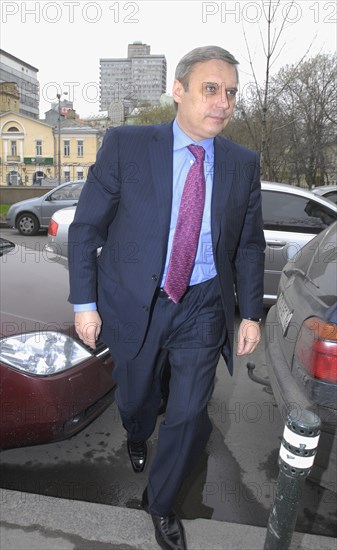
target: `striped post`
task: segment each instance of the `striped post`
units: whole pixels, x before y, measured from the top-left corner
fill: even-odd
[[[302,490],[305,480],[312,467],[317,450],[320,433],[320,419],[314,412],[303,410],[300,415],[298,410],[292,410],[288,416],[283,435],[278,462],[280,470],[277,485],[275,500],[270,514],[267,529],[264,550],[289,550],[295,527]]]

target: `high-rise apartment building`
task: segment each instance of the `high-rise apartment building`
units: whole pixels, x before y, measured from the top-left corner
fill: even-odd
[[[126,101],[134,107],[146,103],[153,105],[159,104],[160,96],[166,92],[166,85],[167,65],[165,55],[154,55],[150,54],[150,46],[138,41],[128,45],[128,58],[104,58],[100,59],[100,110],[107,110],[112,107],[112,104]]]
[[[0,49],[0,83],[16,83],[19,95],[20,107],[19,109],[21,114],[31,118],[38,119],[39,117],[39,84],[37,77],[38,69],[24,61]]]

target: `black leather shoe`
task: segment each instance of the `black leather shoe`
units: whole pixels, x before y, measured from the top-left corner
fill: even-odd
[[[142,506],[144,510],[150,514],[154,525],[156,541],[162,550],[187,550],[185,534],[184,528],[178,516],[173,511],[169,514],[165,516],[160,516],[149,511],[148,504],[147,492],[145,488],[142,500]]]
[[[128,439],[127,442],[127,446],[128,452],[130,459],[134,472],[139,473],[143,471],[145,466],[147,455],[147,445],[145,441],[132,441]]]
[[[151,513],[152,520],[155,528],[155,535],[158,545],[164,550],[187,550],[184,528],[180,520],[176,514],[172,512],[172,513],[166,516],[158,516]]]

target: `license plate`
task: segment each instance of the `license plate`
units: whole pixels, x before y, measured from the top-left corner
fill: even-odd
[[[279,320],[281,324],[283,335],[285,336],[291,320],[293,313],[293,312],[289,307],[286,302],[282,293],[280,293],[280,294],[277,301],[277,311]]]

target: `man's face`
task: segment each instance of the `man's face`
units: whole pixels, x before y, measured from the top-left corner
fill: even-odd
[[[219,134],[227,125],[233,113],[235,102],[235,96],[238,84],[234,66],[224,61],[214,59],[209,61],[197,63],[193,68],[189,78],[188,90],[186,92],[178,79],[173,82],[173,97],[178,105],[177,121],[181,129],[195,141],[201,141],[208,138],[212,138]]]

